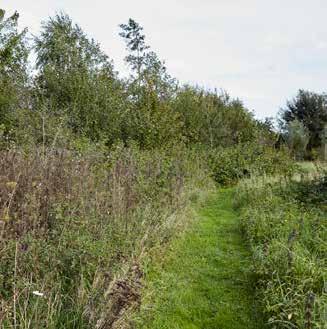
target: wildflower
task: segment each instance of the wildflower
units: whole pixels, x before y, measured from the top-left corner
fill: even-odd
[[[32,293],[37,296],[42,297],[44,296],[44,293],[37,291],[33,291]]]
[[[1,218],[3,222],[8,222],[10,219],[9,213],[8,209],[5,209],[3,213],[2,218]]]
[[[16,187],[17,183],[18,182],[12,181],[8,182],[7,181],[6,186],[9,188],[14,189]]]

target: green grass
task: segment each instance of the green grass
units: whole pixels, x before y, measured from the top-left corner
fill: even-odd
[[[138,328],[197,329],[222,329],[263,328],[263,324],[255,306],[255,299],[250,276],[251,256],[242,239],[239,229],[239,219],[232,206],[233,193],[232,189],[221,190],[210,198],[206,205],[197,211],[197,219],[190,230],[172,244],[167,257],[161,264],[150,269],[146,278],[148,291],[153,291],[143,302],[138,323]]]

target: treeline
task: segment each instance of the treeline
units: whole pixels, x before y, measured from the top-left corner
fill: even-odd
[[[19,17],[18,13],[6,18],[5,12],[1,10],[0,37],[0,127],[1,144],[5,146],[11,143],[28,145],[41,144],[46,146],[54,145],[67,148],[71,141],[83,141],[100,142],[109,147],[118,142],[128,144],[132,141],[137,143],[141,148],[150,148],[182,142],[187,145],[202,144],[212,147],[227,146],[259,140],[269,144],[276,137],[270,125],[258,122],[239,100],[231,99],[225,92],[210,91],[191,86],[181,86],[177,80],[170,76],[164,64],[146,43],[142,27],[131,18],[127,24],[120,25],[122,39],[126,42],[127,55],[125,59],[130,68],[131,73],[128,78],[121,78],[115,70],[112,61],[101,49],[100,45],[92,39],[64,13],[60,13],[43,21],[39,36],[31,38],[27,34],[27,29],[19,32],[17,26]],[[36,60],[32,62],[28,60],[31,53]]]

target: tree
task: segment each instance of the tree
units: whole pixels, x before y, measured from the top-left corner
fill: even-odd
[[[142,32],[144,28],[132,19],[129,19],[128,24],[120,24],[121,31],[120,36],[124,38],[129,54],[124,58],[132,70],[132,74],[130,78],[127,82],[127,87],[131,102],[132,111],[130,111],[126,121],[126,134],[131,139],[138,141],[141,146],[148,147],[154,147],[173,140],[179,140],[180,136],[180,124],[177,113],[173,111],[170,103],[177,88],[176,80],[171,77],[168,73],[164,62],[160,60],[155,52],[149,50],[150,48],[145,42],[145,36]]]
[[[304,157],[307,145],[309,141],[309,133],[308,129],[304,126],[304,124],[297,119],[294,120],[288,123],[287,128],[287,141],[290,148],[295,158],[300,160]]]
[[[322,132],[327,122],[327,94],[319,94],[303,90],[299,90],[299,91],[296,97],[290,101],[288,101],[286,107],[281,110],[281,122],[282,128],[287,130],[288,124],[296,120],[302,123],[304,127],[308,130],[309,136],[309,141],[307,147],[310,152],[313,149],[321,147],[321,138]]]
[[[266,146],[275,147],[278,145],[278,141],[280,137],[275,128],[274,119],[271,117],[267,117],[263,120],[258,120],[257,123],[257,139],[259,143]]]
[[[0,124],[5,133],[7,134],[14,124],[14,120],[15,112],[22,108],[26,107],[26,90],[28,79],[27,67],[28,49],[26,39],[26,29],[19,33],[17,25],[18,25],[19,14],[16,12],[11,16],[5,19],[5,11],[0,9]]]
[[[138,78],[140,80],[142,66],[144,63],[146,55],[146,51],[150,48],[145,44],[145,36],[142,32],[144,28],[137,23],[137,22],[130,18],[127,24],[120,24],[119,26],[122,30],[119,34],[125,41],[129,55],[125,59],[127,63],[131,66],[132,70],[136,70]]]
[[[251,114],[243,105],[239,100],[231,100],[229,96],[226,92],[218,93],[188,86],[179,89],[173,102],[173,106],[175,110],[180,116],[183,123],[183,137],[188,144],[199,143],[213,147],[234,145],[240,143],[244,143],[253,140],[256,132],[256,122]]]
[[[106,68],[112,71],[112,63],[108,60],[108,56],[102,52],[98,43],[93,39],[89,39],[80,27],[72,22],[71,18],[66,14],[62,12],[42,23],[42,29],[40,37],[35,38],[35,49],[37,53],[37,67],[43,69],[46,65],[64,72],[74,69],[86,69],[95,71],[96,70]]]
[[[98,43],[88,37],[78,25],[74,24],[69,16],[63,13],[59,13],[54,17],[43,23],[40,36],[35,39],[35,49],[37,56],[37,67],[39,71],[36,81],[36,102],[38,107],[45,108],[54,115],[65,117],[68,125],[74,132],[88,137],[95,141],[104,138],[112,141],[115,135],[119,139],[119,128],[124,99],[122,85],[113,69],[113,65],[106,54],[102,52]]]

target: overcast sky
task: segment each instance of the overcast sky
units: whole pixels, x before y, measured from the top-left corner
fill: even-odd
[[[10,14],[16,9],[21,15],[20,26],[27,26],[30,32],[37,34],[40,28],[40,22],[58,11],[63,10],[92,37],[99,41],[106,53],[113,59],[117,70],[126,73],[126,68],[123,59],[126,54],[124,44],[118,35],[118,24],[127,22],[129,16],[144,26],[147,41],[160,58],[165,60],[170,74],[177,78],[182,82],[188,82],[209,88],[225,89],[234,97],[240,97],[249,109],[254,111],[257,117],[274,116],[287,99],[294,96],[299,88],[320,92],[327,90],[327,0],[162,0],[125,0],[121,1],[99,0],[0,0],[0,6]]]

